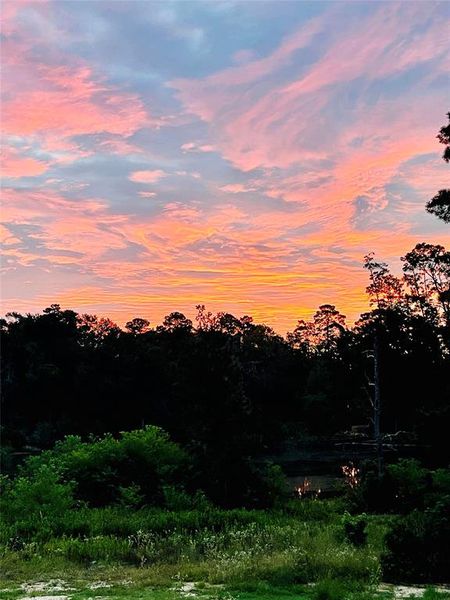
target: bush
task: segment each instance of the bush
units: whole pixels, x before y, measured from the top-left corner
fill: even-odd
[[[396,508],[396,512],[406,513],[416,508],[423,508],[425,495],[426,491],[430,489],[432,484],[432,477],[430,471],[422,467],[418,461],[413,459],[401,459],[397,463],[386,466],[385,485],[389,489],[392,502]]]
[[[365,511],[372,512],[406,514],[416,509],[423,510],[427,506],[431,505],[441,492],[438,486],[449,486],[444,469],[439,470],[434,473],[422,467],[416,459],[401,459],[396,463],[387,465],[383,476],[379,478],[374,466],[370,464],[365,467],[361,484],[347,491],[347,506],[351,512],[358,512]]]
[[[119,486],[118,493],[119,491],[119,498],[117,503],[125,508],[135,508],[141,506],[144,502],[144,496],[141,491],[139,485],[132,483],[128,486]]]
[[[406,516],[398,519],[390,532],[386,536],[386,551],[382,556],[381,562],[385,580],[395,582],[426,582],[443,583],[447,582],[450,571],[450,496],[443,497],[434,507],[423,512],[417,510]]]
[[[364,546],[367,541],[367,533],[366,529],[367,525],[367,520],[364,515],[353,516],[348,513],[345,513],[342,520],[343,521],[344,535],[345,539],[356,547]]]
[[[75,482],[75,494],[77,499],[87,502],[90,506],[104,506],[114,504],[137,507],[144,504],[153,505],[164,505],[164,486],[182,482],[185,479],[189,463],[186,453],[170,440],[168,435],[158,427],[149,426],[144,429],[122,433],[118,439],[109,434],[101,438],[84,442],[77,436],[68,436],[62,442],[57,442],[53,450],[45,451],[38,456],[29,458],[25,463],[24,472],[32,474],[45,465],[52,467],[65,482],[71,481]]]
[[[21,550],[25,548],[28,540],[47,540],[53,535],[55,523],[64,518],[73,511],[69,510],[74,506],[73,485],[69,483],[62,483],[58,476],[50,466],[44,464],[30,476],[20,476],[13,480],[3,477],[0,511],[1,516],[0,529],[0,539],[10,550]]]
[[[49,465],[40,465],[38,469],[28,476],[20,476],[13,480],[3,477],[3,489],[1,505],[1,515],[8,522],[34,522],[45,519],[50,521],[65,514],[74,505],[73,492],[73,484],[69,482],[62,483],[54,469]]]
[[[426,498],[426,506],[432,506],[438,502],[442,496],[450,496],[450,469],[441,468],[436,470],[437,471],[432,472],[432,488]]]
[[[275,464],[268,464],[264,476],[263,474],[263,479],[265,490],[266,501],[268,506],[272,506],[276,505],[280,502],[286,501],[290,494],[290,490],[288,486],[287,480],[280,466]]]
[[[171,441],[167,433],[155,426],[148,426],[144,429],[121,433],[118,438],[110,434],[84,441],[79,436],[71,435],[56,443],[52,450],[46,450],[25,460],[20,471],[25,477],[32,477],[43,466],[49,467],[59,475],[61,482],[74,482],[75,499],[92,507],[102,507],[116,505],[131,508],[141,508],[145,506],[158,506],[174,510],[185,510],[207,506],[209,499],[226,507],[244,506],[257,508],[277,505],[288,498],[288,487],[281,469],[278,465],[257,465],[247,457],[240,456],[222,469],[215,468],[215,458],[205,455],[201,461],[198,456],[194,465],[191,457],[175,443]],[[199,490],[209,490],[208,498]]]

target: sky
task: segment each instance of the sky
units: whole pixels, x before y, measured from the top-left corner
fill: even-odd
[[[205,304],[209,310],[251,315],[282,334],[294,328],[298,319],[310,318],[320,304],[333,303],[351,321],[368,308],[363,255],[371,252],[400,272],[400,258],[420,241],[450,245],[449,227],[424,211],[425,202],[448,184],[448,171],[436,135],[449,109],[449,2],[398,2],[182,1],[5,1],[2,5],[2,243],[2,311],[37,312],[54,302],[80,312],[108,316],[121,324],[133,317],[146,317],[154,326],[175,309],[193,317],[196,304]]]

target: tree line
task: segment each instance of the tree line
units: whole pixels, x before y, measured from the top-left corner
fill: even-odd
[[[446,463],[450,458],[445,438],[450,421],[450,253],[443,246],[421,243],[403,257],[403,276],[397,277],[371,254],[364,259],[369,276],[368,294],[371,308],[350,328],[344,316],[332,304],[321,304],[311,321],[300,320],[295,328],[283,338],[266,325],[255,323],[250,316],[237,317],[224,311],[214,314],[198,304],[195,323],[178,311],[170,314],[155,328],[143,317],[130,320],[123,330],[109,319],[65,310],[55,303],[38,314],[9,313],[1,322],[2,368],[3,444],[18,449],[26,446],[46,448],[68,434],[98,434],[135,429],[150,424],[165,428],[173,439],[195,455],[210,482],[221,478],[227,487],[245,461],[275,450],[289,438],[303,436],[326,437],[357,424],[370,424],[371,413],[374,331],[379,338],[380,389],[383,402],[382,425],[383,432],[410,431],[421,443],[434,445],[436,462]]]

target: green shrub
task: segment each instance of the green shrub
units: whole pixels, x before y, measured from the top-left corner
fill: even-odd
[[[186,476],[188,464],[188,458],[185,452],[169,439],[168,435],[158,427],[149,426],[144,429],[122,433],[118,439],[109,434],[101,438],[84,442],[77,436],[68,436],[63,441],[57,442],[53,450],[45,451],[38,456],[29,458],[25,463],[24,472],[32,474],[44,465],[51,465],[55,471],[59,473],[63,481],[75,481],[75,497],[93,506],[103,506],[113,504],[121,504],[126,506],[155,505],[162,505],[164,501],[163,486],[183,482]]]
[[[345,539],[352,544],[357,547],[366,545],[367,539],[367,533],[366,529],[367,525],[367,520],[364,515],[353,516],[348,513],[344,513],[342,521]]]
[[[12,480],[3,477],[3,490],[1,502],[1,515],[8,522],[16,521],[30,523],[46,519],[51,520],[65,514],[74,504],[73,493],[73,484],[69,482],[62,483],[58,475],[50,465],[41,465],[30,476],[20,476]]]
[[[396,463],[387,465],[383,477],[379,477],[374,464],[366,465],[360,485],[348,490],[346,496],[347,506],[350,511],[355,513],[365,511],[372,512],[406,514],[415,509],[422,510],[433,503],[441,492],[440,486],[449,486],[444,468],[434,473],[422,467],[416,459],[401,459]]]
[[[64,519],[74,505],[73,492],[73,485],[61,482],[51,466],[43,465],[30,476],[20,476],[13,480],[3,477],[3,481],[0,508],[1,519],[0,524],[0,541],[8,548],[12,550],[23,550],[31,540],[38,541],[49,539],[55,532],[54,526],[60,519]]]
[[[433,506],[439,501],[442,496],[450,496],[450,468],[441,468],[431,473],[432,479],[432,487],[427,496],[425,501],[426,506]]]
[[[289,497],[290,493],[286,477],[283,472],[280,466],[275,464],[268,464],[265,472],[263,475],[263,479],[265,490],[266,501],[268,506],[273,506],[284,501]]]
[[[140,486],[132,482],[129,486],[119,486],[118,490],[119,494],[118,502],[117,503],[125,508],[135,508],[143,505],[144,500],[144,496],[141,491]]]
[[[431,474],[427,469],[423,468],[417,460],[413,459],[401,459],[397,463],[386,466],[386,485],[391,493],[396,511],[405,513],[416,508],[423,508],[425,492],[431,488],[432,479]]]
[[[167,509],[173,511],[188,510],[194,508],[194,502],[193,497],[186,493],[184,489],[173,486],[165,486],[163,489],[164,499],[164,503]]]
[[[384,576],[386,580],[394,582],[400,581],[434,583],[447,582],[450,571],[450,496],[443,497],[434,507],[422,512],[417,510],[404,517],[399,518],[386,537],[386,552],[382,555],[381,562]]]

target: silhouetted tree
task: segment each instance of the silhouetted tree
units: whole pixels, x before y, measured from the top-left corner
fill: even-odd
[[[158,326],[157,330],[160,331],[174,332],[175,331],[183,331],[188,333],[192,331],[193,324],[191,320],[186,317],[183,313],[175,311],[166,316],[163,321],[162,325]]]
[[[316,334],[314,323],[308,322],[302,319],[303,320],[299,320],[295,328],[292,332],[288,332],[286,336],[288,342],[293,348],[301,350],[308,354],[314,351]]]
[[[149,330],[150,326],[150,322],[146,319],[140,318],[134,318],[126,323],[125,327],[127,331],[135,335],[145,333]]]
[[[441,318],[450,325],[450,299],[449,295],[450,283],[450,254],[443,246],[424,243],[418,243],[415,248],[402,257],[404,277],[409,289],[409,299],[420,308],[421,314],[429,319]]]
[[[379,310],[395,307],[404,301],[403,282],[397,277],[391,274],[386,263],[376,261],[372,252],[364,257],[364,266],[369,272],[370,285],[365,289],[369,297],[369,301],[371,306]]]
[[[435,215],[445,222],[450,223],[450,190],[448,189],[441,190],[427,203],[426,208],[428,212]],[[441,128],[437,137],[440,143],[444,144],[446,146],[442,157],[447,163],[450,162],[450,111],[447,115],[449,119],[449,123]]]
[[[435,215],[446,223],[450,223],[450,189],[442,189],[427,203],[426,207],[428,212]]]

